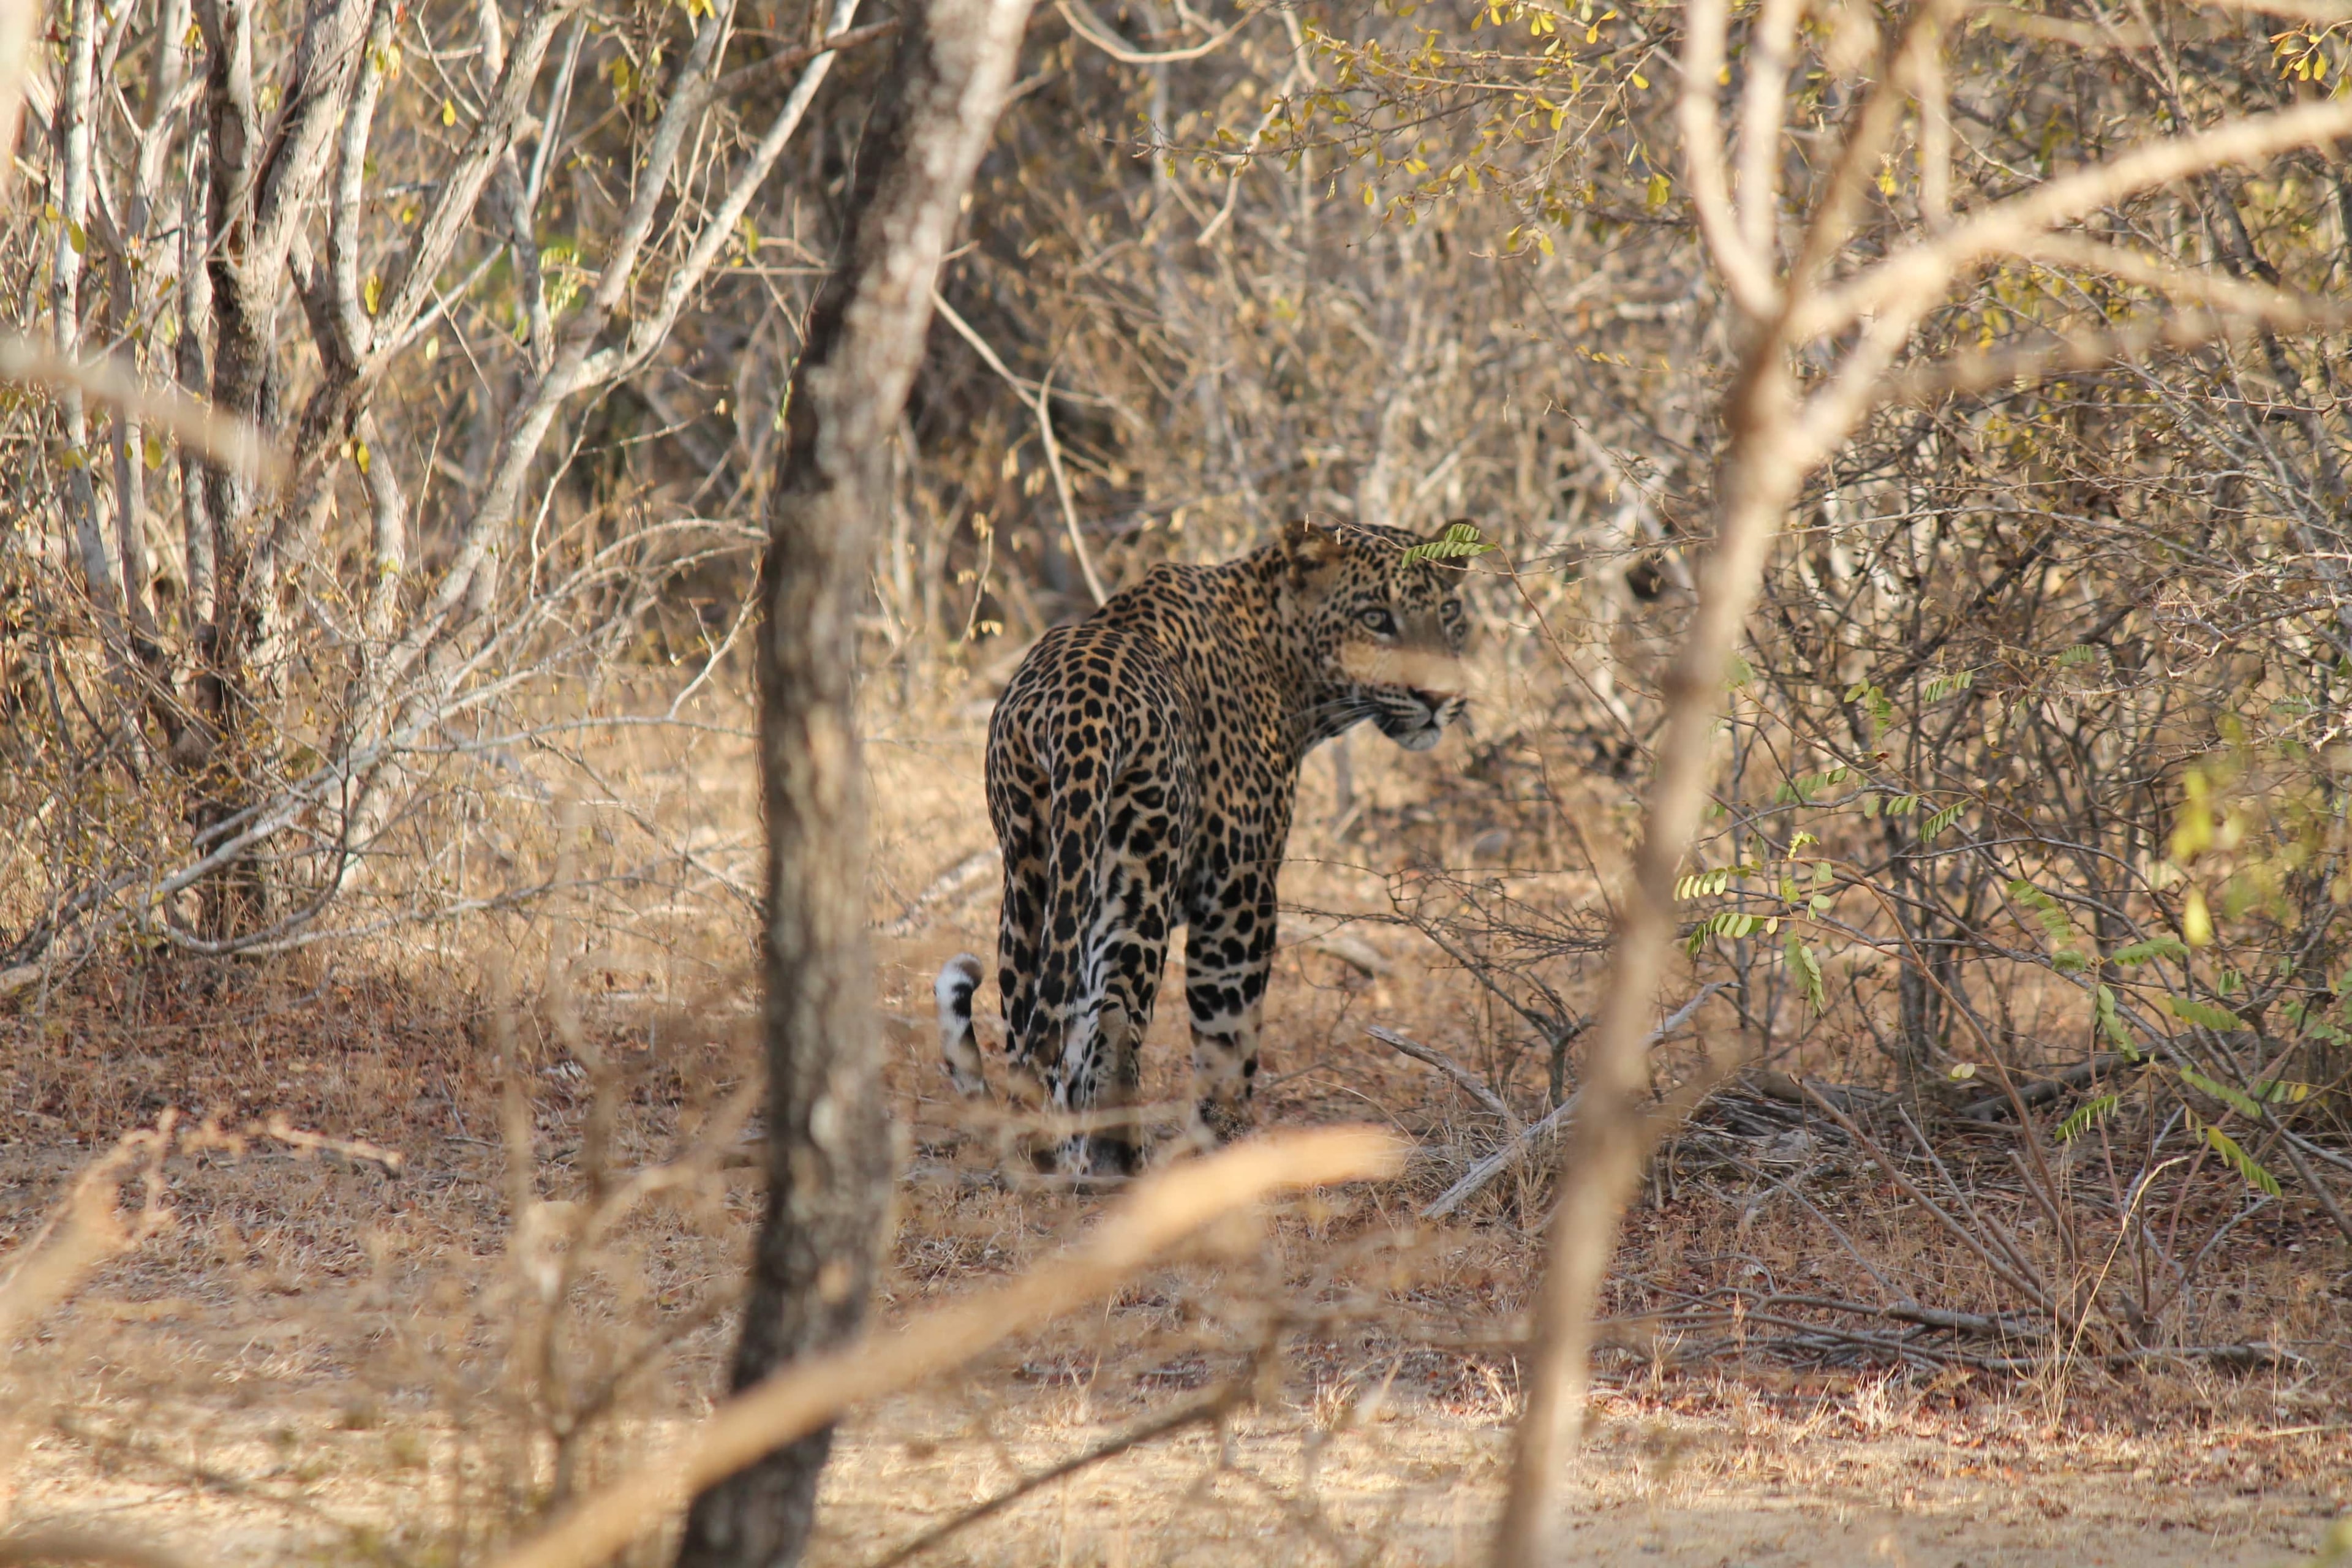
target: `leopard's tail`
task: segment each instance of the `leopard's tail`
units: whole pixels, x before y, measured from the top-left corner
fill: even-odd
[[[984,974],[981,960],[970,953],[960,953],[946,963],[934,984],[942,1054],[949,1075],[958,1093],[967,1099],[985,1099],[988,1092],[973,1022],[973,995]]]

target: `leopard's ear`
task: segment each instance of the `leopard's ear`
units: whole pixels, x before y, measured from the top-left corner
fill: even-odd
[[[1295,519],[1286,525],[1284,539],[1284,551],[1293,576],[1302,582],[1322,570],[1338,563],[1345,551],[1336,530],[1307,519]]]

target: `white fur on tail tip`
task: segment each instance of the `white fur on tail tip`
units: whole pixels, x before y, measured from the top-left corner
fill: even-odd
[[[984,974],[980,959],[965,952],[947,961],[934,984],[943,1060],[957,1093],[968,1099],[985,1098],[987,1090],[972,1020],[972,997]]]

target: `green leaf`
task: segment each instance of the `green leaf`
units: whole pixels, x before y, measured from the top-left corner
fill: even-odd
[[[2218,1031],[2240,1030],[2245,1027],[2244,1021],[2233,1013],[2213,1005],[2183,998],[2168,998],[2165,1005],[2173,1015],[2189,1024]]]
[[[1718,896],[1726,891],[1734,877],[1751,874],[1756,868],[1743,864],[1687,874],[1678,881],[1675,895],[1677,900]]]
[[[2187,958],[2188,951],[2186,945],[2177,939],[2169,936],[2159,936],[2121,947],[2110,955],[2113,962],[2125,964],[2136,964],[2155,957]]]
[[[2253,1099],[2268,1103],[2299,1103],[2308,1100],[2315,1091],[2313,1084],[2291,1080],[2264,1080],[2255,1084],[2251,1091]]]
[[[2114,992],[2104,983],[2095,987],[2095,1008],[2099,1027],[2127,1058],[2134,1062],[2139,1061],[2139,1055],[2129,1031],[2120,1018]]]
[[[1922,823],[1919,831],[1922,839],[1931,839],[1951,826],[1965,812],[1967,802],[1958,802],[1937,812]]]
[[[2178,1069],[2180,1078],[2190,1086],[2224,1103],[2250,1120],[2260,1121],[2262,1112],[2256,1101],[2242,1092],[2215,1080],[2193,1069],[2183,1068]]]
[[[2205,1140],[2226,1163],[2252,1185],[2273,1197],[2282,1196],[2282,1188],[2278,1180],[2219,1128],[2208,1125],[2204,1130]]]
[[[1797,931],[1792,925],[1784,940],[1784,958],[1790,974],[1817,1015],[1826,1011],[1825,987],[1818,957],[1800,938]]]
[[[2095,646],[2087,644],[2076,644],[2063,650],[2058,657],[2058,663],[2063,668],[2076,668],[2095,662],[2100,658],[2100,650]]]
[[[2095,1125],[2114,1111],[2120,1104],[2120,1095],[2109,1092],[2086,1102],[2063,1120],[2055,1131],[2055,1137],[2062,1142],[2070,1140]]]
[[[1473,557],[1494,551],[1497,546],[1483,540],[1477,526],[1466,521],[1457,521],[1447,524],[1439,537],[1407,547],[1402,557],[1406,563]]]
[[[2063,945],[2072,934],[2072,928],[2063,906],[2052,896],[2024,879],[2012,879],[2006,888],[2010,896],[2033,910],[2038,922],[2053,946]]]
[[[1931,704],[1972,687],[1974,677],[1974,670],[1962,670],[1937,674],[1922,682],[1921,698],[1924,702]]]

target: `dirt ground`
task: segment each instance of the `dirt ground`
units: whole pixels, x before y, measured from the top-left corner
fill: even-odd
[[[17,1531],[70,1527],[168,1545],[189,1562],[479,1563],[548,1510],[671,1442],[721,1387],[733,1290],[761,1198],[756,1171],[723,1157],[628,1211],[594,1248],[546,1242],[575,1205],[718,1130],[749,1068],[749,994],[722,929],[583,942],[557,1004],[530,991],[504,1016],[487,999],[486,929],[231,975],[159,963],[98,976],[0,1019],[0,1260],[20,1259],[93,1153],[167,1112],[232,1131],[269,1119],[398,1152],[402,1171],[266,1137],[174,1156],[121,1193],[169,1216],[59,1307],[0,1340],[0,1523]],[[1534,1250],[1541,1189],[1525,1182],[1442,1224],[1413,1217],[1487,1137],[1433,1074],[1367,1041],[1370,1022],[1460,1045],[1481,1003],[1405,931],[1328,918],[1388,909],[1393,864],[1433,834],[1464,845],[1496,827],[1413,814],[1445,763],[1358,745],[1355,786],[1374,834],[1334,832],[1328,773],[1313,773],[1286,898],[1294,906],[1270,1015],[1265,1122],[1377,1121],[1424,1149],[1402,1180],[1286,1205],[1251,1247],[1195,1253],[955,1377],[856,1414],[839,1435],[814,1562],[864,1568],[1015,1483],[1194,1401],[1224,1400],[1230,1412],[1107,1457],[929,1547],[917,1561],[947,1564],[1465,1563],[1477,1561],[1499,1497],[1519,1387],[1510,1347]],[[1568,1489],[1568,1559],[1691,1564],[2272,1564],[2304,1561],[2352,1502],[2352,1308],[2315,1226],[2250,1227],[2210,1287],[2216,1330],[2299,1345],[2298,1357],[2253,1371],[2170,1362],[2010,1372],[1694,1352],[1620,1337],[1601,1359],[1589,1442]],[[1034,1260],[1082,1227],[1100,1200],[1004,1185],[989,1141],[948,1102],[927,1011],[940,960],[992,942],[994,891],[978,795],[978,721],[889,736],[876,748],[878,952],[906,1170],[884,1313],[894,1321]],[[1631,1220],[1611,1310],[1638,1315],[1651,1289],[1732,1256],[1822,1291],[1868,1289],[1799,1206],[1704,1174],[1654,1187]],[[1965,1259],[1920,1261],[1933,1239],[1890,1190],[1820,1162],[1810,1193],[1866,1245],[1973,1289]],[[717,747],[681,765],[674,794],[726,825],[702,849],[751,874],[743,760]],[[532,1171],[508,1159],[495,1040],[509,1026],[521,1043]],[[1182,1028],[1162,1009],[1147,1089],[1174,1099]],[[530,941],[499,937],[527,972]]]

